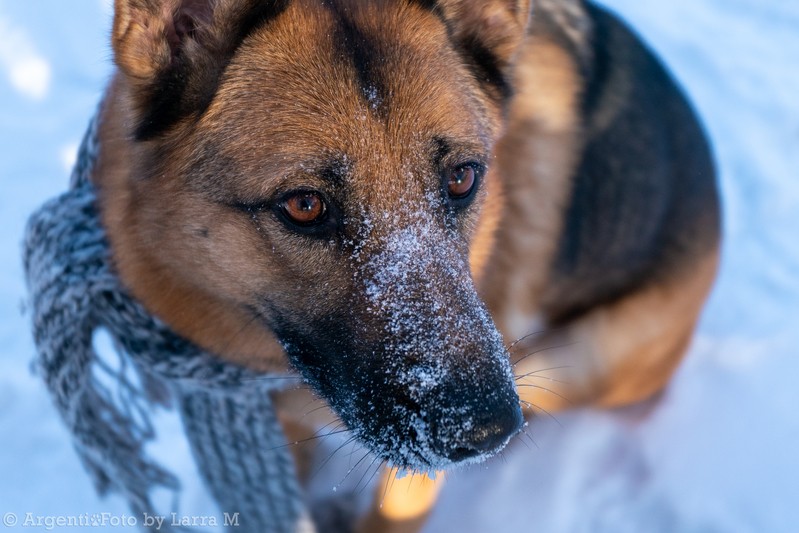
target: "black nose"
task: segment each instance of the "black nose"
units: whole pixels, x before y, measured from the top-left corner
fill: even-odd
[[[442,411],[434,422],[434,445],[439,454],[454,462],[458,462],[498,452],[505,443],[520,430],[523,424],[523,418],[516,394],[512,390],[504,394],[492,394],[487,397],[478,395],[467,398],[461,397],[458,403],[460,407]]]

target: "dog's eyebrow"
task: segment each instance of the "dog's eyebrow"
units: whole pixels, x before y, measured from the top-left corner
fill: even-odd
[[[438,135],[433,138],[434,160],[436,165],[439,167],[442,161],[452,150],[451,142],[447,139]]]
[[[350,165],[344,157],[340,157],[331,159],[320,166],[316,172],[317,175],[331,186],[338,189],[342,187],[346,184],[346,180],[350,172]]]
[[[469,142],[465,143],[445,136],[438,135],[433,137],[431,144],[434,162],[437,166],[441,166],[445,159],[452,154],[477,158],[479,163],[487,163],[488,158],[487,153],[489,151],[484,142],[479,141]]]

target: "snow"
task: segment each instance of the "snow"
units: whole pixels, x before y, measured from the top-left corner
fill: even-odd
[[[40,100],[46,97],[51,85],[51,68],[48,62],[38,54],[31,43],[27,34],[23,31],[10,25],[7,21],[0,18],[0,32],[4,37],[0,45],[0,64],[12,85],[21,95],[34,100]]]
[[[725,243],[720,277],[689,354],[663,398],[650,405],[612,412],[584,409],[533,422],[528,429],[536,445],[516,439],[498,459],[451,474],[426,531],[502,532],[657,531],[790,532],[799,524],[799,460],[795,451],[799,436],[799,387],[799,328],[795,327],[799,296],[799,245],[794,234],[799,225],[799,149],[799,64],[799,3],[794,1],[722,0],[651,2],[608,0],[660,53],[684,85],[706,123],[719,160],[725,212]],[[0,514],[62,516],[106,512],[120,515],[128,510],[118,499],[100,500],[93,492],[40,381],[29,372],[33,348],[23,304],[25,292],[20,263],[20,244],[25,218],[36,206],[65,187],[68,163],[110,71],[108,0],[77,2],[43,0],[33,3],[0,0],[0,147],[2,254],[0,267],[0,433]],[[185,444],[173,415],[159,416],[162,438],[154,450],[189,478],[180,511],[208,514],[209,500],[199,488]],[[338,453],[339,471],[323,473],[316,484],[329,494],[360,455],[346,449]],[[68,531],[93,531],[97,527],[75,527]],[[359,468],[371,476],[366,459]],[[354,471],[352,485],[363,475]]]

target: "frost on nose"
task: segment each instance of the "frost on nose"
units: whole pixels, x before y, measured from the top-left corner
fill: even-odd
[[[506,383],[502,376],[490,376],[492,369],[488,369],[485,373],[481,373],[476,381],[465,372],[450,377],[436,393],[429,410],[431,446],[438,455],[455,463],[473,460],[492,455],[500,451],[521,428],[523,423],[523,418],[516,393],[513,387]]]
[[[394,232],[383,240],[378,251],[362,264],[363,282],[370,313],[380,317],[383,324],[382,348],[387,379],[401,386],[411,399],[414,409],[404,406],[395,408],[396,416],[407,419],[407,427],[412,427],[418,453],[430,464],[442,465],[480,459],[499,451],[521,427],[522,418],[509,360],[502,338],[477,294],[471,278],[468,264],[444,230],[431,225],[417,224]]]

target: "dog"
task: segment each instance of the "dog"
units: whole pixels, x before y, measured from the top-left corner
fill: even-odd
[[[614,408],[648,399],[664,388],[687,346],[715,276],[720,238],[719,208],[712,155],[699,121],[675,82],[641,40],[608,10],[579,0],[116,0],[112,39],[116,69],[101,108],[99,158],[93,177],[117,272],[132,294],[181,335],[227,360],[263,372],[297,371],[363,445],[391,466],[425,473],[484,460],[500,451],[522,428],[525,417],[585,404]],[[440,482],[409,491],[394,490],[359,523],[362,531],[411,531],[422,526]],[[289,392],[280,401],[286,431],[302,432],[301,401]],[[558,379],[541,386],[535,379],[556,371]]]

